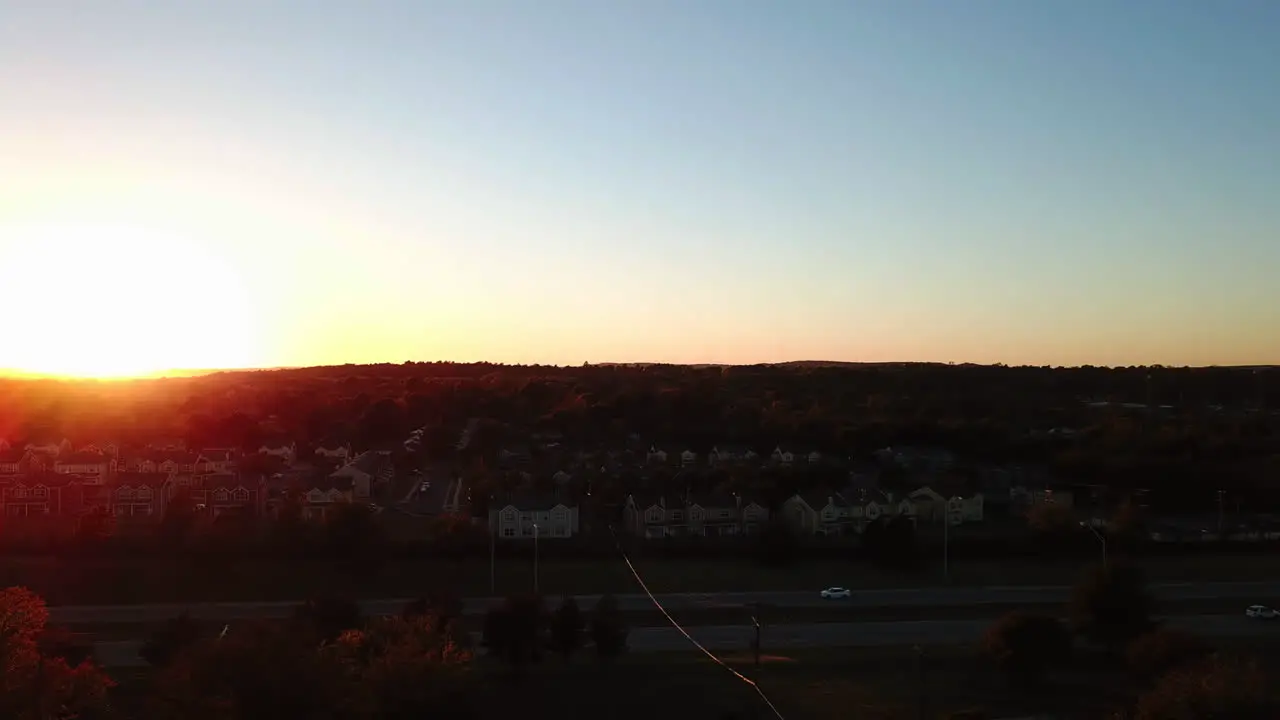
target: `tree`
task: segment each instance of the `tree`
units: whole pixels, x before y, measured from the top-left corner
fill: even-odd
[[[527,665],[540,661],[546,642],[544,631],[546,624],[546,614],[540,598],[533,596],[517,596],[507,598],[501,605],[490,610],[486,617],[484,629],[484,643],[490,655],[501,659],[508,664],[518,676]]]
[[[1154,688],[1139,699],[1133,714],[1134,720],[1273,720],[1280,716],[1280,683],[1266,674],[1255,662],[1215,655],[1204,662],[1177,670],[1165,676]]]
[[[450,627],[454,621],[463,615],[464,609],[463,603],[453,594],[446,592],[439,592],[430,594],[409,602],[402,611],[401,616],[407,619],[426,617],[433,617],[444,627]]]
[[[1213,647],[1208,641],[1200,636],[1185,631],[1169,628],[1162,628],[1139,637],[1130,644],[1127,651],[1127,659],[1130,666],[1137,675],[1147,680],[1155,680],[1175,670],[1202,662],[1213,653]]]
[[[295,624],[250,623],[238,626],[225,637],[204,639],[169,666],[158,670],[147,714],[156,720],[271,720],[288,717],[307,718],[337,718],[354,715],[355,690],[347,682],[348,674],[332,654],[321,652],[313,634]]]
[[[308,601],[295,609],[294,618],[299,627],[310,632],[322,642],[331,642],[347,630],[359,628],[362,622],[360,607],[353,601],[331,598],[321,598]]]
[[[571,596],[566,596],[552,618],[551,635],[553,648],[560,653],[567,661],[576,650],[581,646],[585,620],[575,599]]]
[[[26,588],[11,587],[0,591],[0,717],[22,720],[41,720],[52,717],[77,717],[105,712],[108,706],[107,690],[112,686],[110,679],[89,660],[83,660],[72,668],[63,658],[43,653],[38,642],[46,628],[48,612],[43,599]]]
[[[197,508],[189,491],[181,488],[166,505],[164,515],[159,528],[162,541],[172,548],[179,548],[185,545],[195,524]]]
[[[983,650],[1015,686],[1029,688],[1039,684],[1050,670],[1061,665],[1071,654],[1071,637],[1060,621],[1051,617],[1020,612],[1014,612],[1006,615],[988,628],[983,637]]]
[[[595,646],[598,657],[606,660],[614,658],[626,651],[628,630],[624,622],[616,600],[612,595],[604,595],[598,601],[593,611],[590,623],[590,636]]]
[[[141,657],[154,667],[169,666],[176,657],[196,644],[204,634],[204,627],[188,614],[184,613],[169,620],[152,634],[140,649],[139,653]]]
[[[1075,588],[1068,607],[1068,612],[1073,630],[1082,636],[1113,649],[1129,642],[1152,629],[1153,625],[1154,601],[1147,589],[1141,572],[1133,566],[1111,564],[1110,566],[1090,568]]]
[[[338,503],[328,515],[325,526],[326,539],[332,551],[351,557],[356,557],[365,562],[369,561],[369,551],[378,544],[380,527],[375,520],[372,509],[366,504],[354,503]]]
[[[420,614],[409,617],[376,618],[363,629],[344,632],[337,641],[321,650],[345,669],[354,704],[363,717],[447,717],[461,713],[466,669],[471,653],[453,634],[450,627],[431,614]]]

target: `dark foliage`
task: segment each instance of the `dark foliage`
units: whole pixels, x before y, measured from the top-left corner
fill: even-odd
[[[1114,563],[1108,566],[1097,566],[1089,569],[1075,588],[1068,609],[1072,628],[1083,637],[1113,649],[1122,646],[1153,629],[1154,600],[1148,590],[1141,570],[1131,565]]]
[[[193,647],[206,634],[206,628],[188,614],[184,613],[168,621],[151,635],[139,650],[141,657],[154,667],[168,666],[183,652]]]
[[[599,657],[606,660],[617,657],[626,651],[629,631],[621,615],[616,599],[611,595],[604,595],[598,601],[592,613],[589,632]]]
[[[359,605],[352,601],[333,598],[322,598],[308,601],[296,609],[293,617],[295,624],[323,642],[332,642],[345,631],[361,627],[363,620]]]
[[[1140,677],[1147,680],[1155,680],[1173,671],[1202,662],[1215,652],[1212,644],[1204,638],[1185,631],[1168,628],[1161,628],[1135,639],[1129,646],[1127,652],[1127,660],[1133,671]]]
[[[1014,612],[1003,617],[987,630],[983,638],[983,650],[1015,687],[1027,689],[1038,685],[1049,671],[1064,664],[1071,654],[1071,636],[1060,621],[1051,617],[1018,612]]]
[[[566,597],[551,618],[551,637],[553,649],[562,655],[566,660],[581,647],[583,640],[583,633],[585,625],[585,619],[574,597]]]
[[[500,606],[490,609],[486,616],[484,628],[484,644],[490,655],[503,660],[519,675],[526,666],[541,661],[543,650],[549,644],[546,634],[548,622],[547,614],[541,599],[536,596],[514,596],[506,599]]]
[[[1201,663],[1185,667],[1168,674],[1150,691],[1140,698],[1132,716],[1134,720],[1273,720],[1280,716],[1280,689],[1255,662],[1216,655]]]

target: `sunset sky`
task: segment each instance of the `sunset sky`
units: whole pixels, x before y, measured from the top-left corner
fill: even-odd
[[[236,0],[0,0],[0,301],[4,308],[0,368],[83,375],[118,375],[172,369],[445,359],[579,364],[585,361],[725,362],[926,360],[1052,364],[1280,364],[1280,2],[1060,0],[478,0],[385,2]]]

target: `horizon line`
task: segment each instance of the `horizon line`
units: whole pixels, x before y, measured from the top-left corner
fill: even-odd
[[[751,363],[697,362],[685,363],[642,361],[614,362],[585,362],[581,364],[529,363],[506,363],[494,361],[458,361],[442,359],[306,365],[256,366],[225,368],[176,368],[133,375],[107,376],[84,376],[0,368],[0,380],[49,380],[65,382],[131,382],[136,381],[195,378],[224,373],[242,373],[351,367],[355,368],[413,364],[485,365],[516,368],[527,367],[544,367],[562,369],[578,367],[653,367],[713,368],[806,366],[813,367],[866,367],[911,366],[1035,368],[1064,370],[1090,368],[1106,369],[1151,368],[1197,370],[1219,369],[1234,370],[1280,370],[1280,364],[1206,365],[1089,365],[1018,364],[915,360],[905,361],[869,361],[803,360]]]

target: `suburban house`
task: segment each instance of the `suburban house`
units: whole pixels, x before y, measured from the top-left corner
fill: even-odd
[[[274,441],[265,443],[258,448],[258,453],[278,457],[287,462],[291,462],[295,459],[296,451],[296,443],[289,441]]]
[[[756,460],[758,456],[752,449],[743,446],[725,445],[718,445],[712,449],[709,455],[709,462],[713,465],[719,465],[736,462],[748,462]]]
[[[354,486],[350,478],[314,475],[305,481],[298,496],[302,503],[301,512],[303,519],[324,521],[337,505],[355,502]]]
[[[944,519],[954,525],[967,522],[981,522],[983,518],[983,498],[982,494],[965,495],[948,493],[947,497],[927,485],[914,491],[906,497],[915,505],[918,521],[928,523],[942,523]]]
[[[664,464],[668,461],[668,456],[667,452],[655,446],[651,445],[646,456],[646,462],[650,464]]]
[[[125,472],[117,475],[107,489],[110,494],[110,507],[113,515],[118,519],[157,520],[162,516],[166,503],[166,484],[169,478],[169,473],[153,472]]]
[[[727,493],[711,493],[703,495],[693,495],[686,501],[688,534],[707,537],[732,536],[739,534],[740,528],[740,497]]]
[[[215,516],[232,509],[248,508],[259,514],[265,510],[266,493],[262,477],[255,474],[222,473],[175,473],[171,475],[167,486],[166,501],[172,500],[178,493],[186,493],[197,509],[202,509]]]
[[[11,444],[4,438],[0,436],[0,453],[2,453],[11,450],[12,448]]]
[[[30,518],[73,513],[80,509],[80,486],[74,477],[49,473],[42,473],[17,478],[0,486],[0,504],[3,504],[3,513],[6,518]]]
[[[520,445],[516,446],[505,447],[499,450],[498,457],[499,462],[505,465],[516,465],[521,466],[530,462],[532,456],[532,452],[528,446]]]
[[[681,465],[685,467],[691,466],[697,462],[697,453],[690,450],[685,450],[680,454]]]
[[[649,539],[669,537],[670,523],[677,522],[683,526],[683,503],[669,510],[665,496],[644,494],[640,496],[631,493],[626,499],[623,509],[624,524],[631,534]]]
[[[374,489],[390,481],[394,475],[394,466],[390,452],[384,451],[370,451],[363,453],[354,460],[330,474],[331,478],[351,481],[354,498],[358,500],[366,500],[371,496]]]
[[[768,510],[754,502],[744,505],[740,497],[725,493],[694,494],[687,498],[641,493],[629,495],[623,505],[624,525],[631,534],[648,539],[689,536],[711,537],[730,536],[757,531],[768,518]]]
[[[99,442],[97,443],[91,443],[81,448],[76,452],[100,454],[113,458],[119,457],[120,452],[120,447],[117,443],[109,442]]]
[[[816,464],[820,462],[822,458],[821,454],[817,451],[794,451],[777,446],[771,454],[770,459],[775,463],[786,466],[796,463],[805,463]]]
[[[164,452],[183,452],[187,449],[185,441],[180,438],[163,438],[147,444],[146,449],[153,451]]]
[[[258,515],[264,513],[266,497],[265,486],[260,476],[247,477],[229,473],[221,473],[205,476],[202,481],[203,501],[209,514],[214,517],[233,511],[246,511]]]
[[[18,475],[22,470],[22,465],[26,452],[21,450],[5,449],[0,451],[0,477],[10,475]]]
[[[235,452],[229,449],[211,448],[200,451],[195,462],[194,471],[198,473],[227,473],[233,471],[235,464]]]
[[[751,535],[759,533],[770,519],[770,512],[768,507],[761,503],[753,500],[748,500],[741,507],[742,534]]]
[[[579,532],[579,505],[566,499],[557,498],[554,494],[518,493],[507,498],[495,500],[489,507],[489,531],[497,537],[506,539],[559,538],[571,538]]]
[[[72,446],[68,439],[40,438],[27,443],[24,448],[26,450],[50,456],[56,456],[64,452],[71,452]]]
[[[331,441],[320,443],[315,449],[314,454],[318,456],[344,462],[349,460],[352,456],[352,446],[348,443],[342,443]]]
[[[895,465],[908,471],[926,473],[941,472],[951,469],[955,463],[955,456],[949,451],[938,448],[916,447],[887,447],[872,453],[882,465]]]
[[[53,469],[55,473],[65,475],[76,475],[83,476],[85,484],[102,484],[113,465],[111,458],[103,454],[92,452],[76,452],[60,455],[54,460]]]
[[[146,473],[188,473],[195,472],[199,455],[182,450],[152,450],[139,454],[127,456],[123,462],[118,464],[125,472]]]
[[[862,532],[868,524],[888,515],[894,515],[899,509],[888,496],[878,493],[867,493],[851,490],[847,492],[835,492],[817,491],[793,496],[783,503],[783,512],[786,520],[797,533],[820,536],[840,536]]]

